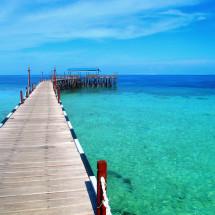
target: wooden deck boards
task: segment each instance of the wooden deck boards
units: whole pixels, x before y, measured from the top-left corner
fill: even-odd
[[[94,214],[96,202],[93,190],[81,159],[78,153],[66,121],[61,108],[56,99],[50,82],[42,82],[24,103],[18,109],[4,125],[0,130],[0,214],[37,215],[50,214],[57,215],[62,214]]]

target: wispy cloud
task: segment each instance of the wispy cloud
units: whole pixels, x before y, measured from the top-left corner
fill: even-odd
[[[195,5],[201,2],[201,0],[138,0],[104,0],[78,1],[54,0],[44,1],[40,0],[32,1],[25,0],[9,1],[0,1],[3,5],[0,9],[0,50],[19,50],[19,49],[35,47],[46,42],[67,41],[79,38],[94,39],[112,38],[117,39],[130,39],[158,33],[180,28],[198,20],[202,20],[206,18],[205,14],[201,13],[185,13],[180,10],[181,7]]]
[[[208,65],[213,65],[215,64],[215,60],[203,59],[194,59],[190,60],[177,60],[161,61],[146,61],[139,64],[145,65],[149,64],[150,65],[179,65],[191,66]]]

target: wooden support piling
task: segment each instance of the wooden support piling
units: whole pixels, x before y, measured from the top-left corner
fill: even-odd
[[[106,208],[102,202],[104,200],[103,193],[101,185],[101,177],[104,177],[106,184],[107,182],[107,164],[105,160],[102,160],[97,162],[97,215],[106,215]]]
[[[54,69],[54,78],[51,78],[52,76],[50,77],[52,80],[53,86],[54,88],[55,85],[56,89],[62,90],[66,90],[71,88],[75,88],[94,87],[116,87],[117,85],[118,74],[116,73],[112,74],[108,74],[100,75],[99,72],[95,74],[89,74],[89,72],[86,72],[85,76],[81,75],[81,73],[77,74],[71,75],[71,71],[68,76],[67,75],[66,77],[64,72],[64,76],[59,76],[57,77],[56,73],[56,69]]]

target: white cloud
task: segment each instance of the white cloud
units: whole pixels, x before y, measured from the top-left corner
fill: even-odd
[[[75,1],[67,3],[69,1],[60,1],[56,0],[46,1],[36,0],[38,1],[18,0],[16,1],[4,1],[4,6],[0,11],[7,11],[0,14],[0,50],[18,50],[20,49],[34,47],[47,42],[63,41],[67,41],[78,38],[97,39],[109,38],[120,39],[126,39],[135,38],[167,31],[179,28],[187,25],[192,22],[205,19],[205,15],[200,13],[184,13],[178,9],[183,6],[188,6],[198,4],[201,0],[123,0],[102,0],[80,1]]]
[[[215,60],[207,59],[187,59],[185,60],[175,60],[163,61],[159,61],[155,60],[147,61],[142,60],[142,61],[123,63],[125,62],[117,64],[119,65],[123,65],[123,66],[127,65],[131,65],[135,66],[135,65],[139,66],[150,65],[162,65],[185,66],[192,66],[211,65],[215,65]]]

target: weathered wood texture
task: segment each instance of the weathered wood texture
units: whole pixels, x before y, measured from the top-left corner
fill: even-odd
[[[61,108],[56,99],[53,91],[51,82],[47,81],[41,83],[25,102],[17,110],[0,130],[0,214],[8,214],[37,215],[49,214],[53,215],[82,214],[94,214],[95,204],[95,196],[86,172],[71,135]]]

